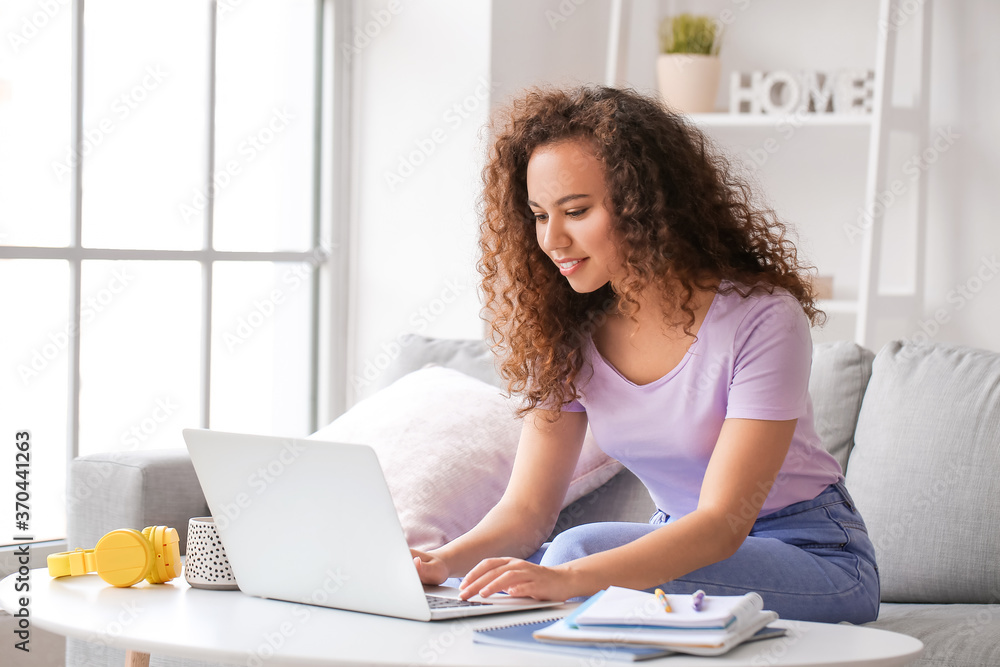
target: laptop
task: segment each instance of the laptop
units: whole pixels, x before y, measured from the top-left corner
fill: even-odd
[[[370,446],[294,438],[239,434],[199,429],[183,429],[185,442],[239,588],[249,595],[422,621],[441,620],[554,606],[562,603],[499,595],[462,601],[457,588],[424,586],[419,578],[376,453]]]

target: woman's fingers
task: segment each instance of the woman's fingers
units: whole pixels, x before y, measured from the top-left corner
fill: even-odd
[[[498,569],[493,571],[498,575],[480,589],[479,595],[485,598],[496,593],[506,591],[508,594],[518,596],[527,596],[522,593],[511,589],[523,579],[523,573],[515,569],[507,569],[503,571]]]
[[[509,558],[489,558],[482,561],[473,568],[464,578],[460,585],[462,599],[467,599],[477,594],[481,594],[484,587],[498,577],[517,559]]]
[[[471,582],[475,581],[488,572],[498,567],[501,567],[516,559],[505,557],[498,558],[488,558],[481,561],[471,570],[467,573],[462,583],[462,588],[464,588]]]
[[[429,585],[438,585],[444,582],[448,577],[448,568],[442,560],[430,554],[415,549],[411,549],[411,554],[416,569],[422,583]]]

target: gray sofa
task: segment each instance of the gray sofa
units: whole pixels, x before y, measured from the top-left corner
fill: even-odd
[[[1000,354],[950,345],[904,345],[894,341],[876,355],[851,343],[816,344],[810,385],[817,427],[826,447],[845,467],[848,487],[865,518],[879,555],[882,603],[878,620],[869,625],[915,636],[925,643],[925,652],[916,665],[983,667],[1000,665]],[[184,449],[95,455],[79,458],[71,464],[69,487],[69,546],[93,545],[107,530],[162,524],[178,527],[184,545],[188,518],[209,514],[192,466]],[[499,385],[490,356],[482,342],[445,340],[412,336],[401,340],[401,354],[378,380],[380,387],[431,362],[450,367]],[[564,509],[555,532],[582,523],[604,520],[646,521],[654,508],[643,486],[626,470],[603,486]],[[121,665],[123,653],[72,639],[67,644],[67,665]],[[197,663],[153,656],[152,665],[193,665]]]

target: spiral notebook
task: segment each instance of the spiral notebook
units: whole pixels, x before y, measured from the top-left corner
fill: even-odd
[[[539,651],[555,652],[604,660],[629,661],[640,661],[675,654],[672,650],[662,648],[603,643],[583,644],[557,644],[540,642],[533,637],[534,632],[548,627],[560,621],[557,617],[545,620],[485,628],[474,630],[473,639],[475,643]]]
[[[655,618],[647,619],[645,613],[647,597],[654,597],[645,592],[611,587],[594,595],[566,618],[536,630],[532,636],[538,641],[566,646],[595,645],[609,641],[617,647],[636,646],[653,647],[681,653],[710,656],[723,654],[742,643],[784,635],[785,629],[765,627],[778,618],[778,613],[758,609],[762,603],[759,595],[731,597],[716,596],[717,605],[706,605],[704,622],[692,621],[685,628],[678,625],[686,611],[666,612],[661,604],[657,603]],[[660,618],[679,617],[665,625],[660,624]],[[601,623],[586,625],[579,620],[588,618]],[[691,596],[684,596],[689,604]],[[682,600],[678,595],[678,608]],[[671,597],[671,607],[676,601]]]
[[[626,627],[651,627],[669,629],[710,629],[723,630],[756,618],[763,609],[763,600],[757,592],[751,592],[736,596],[705,596],[697,611],[693,608],[691,595],[670,594],[666,596],[672,608],[671,613],[664,613],[664,607],[654,594],[642,591],[612,586],[591,598],[572,618],[577,626]]]

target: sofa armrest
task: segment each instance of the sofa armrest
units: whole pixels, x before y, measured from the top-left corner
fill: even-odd
[[[176,528],[179,534],[182,553],[187,542],[188,520],[192,517],[209,515],[208,507],[188,453],[184,448],[104,453],[80,457],[71,462],[69,473],[67,511],[68,548],[93,548],[98,540],[109,531],[122,528],[140,529],[152,525],[164,525]]]

